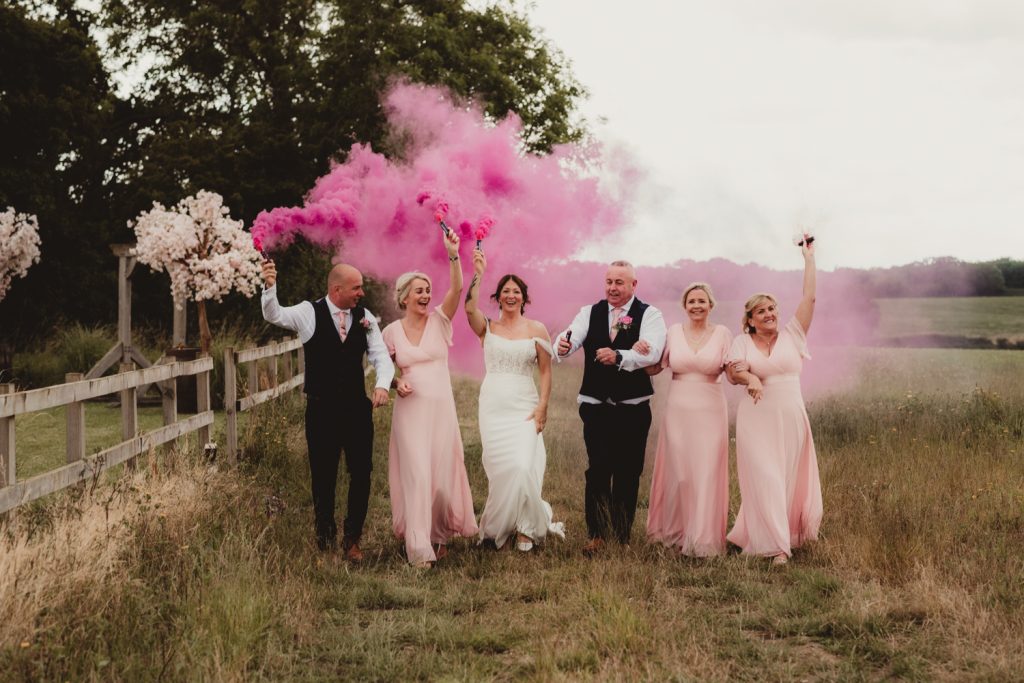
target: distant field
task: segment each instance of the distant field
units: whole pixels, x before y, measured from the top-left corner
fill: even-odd
[[[1001,338],[1012,340],[1024,339],[1024,297],[1007,297],[910,298],[878,299],[877,303],[881,314],[877,336],[882,338],[901,337],[920,335],[941,335],[975,337],[982,337],[994,340]]]

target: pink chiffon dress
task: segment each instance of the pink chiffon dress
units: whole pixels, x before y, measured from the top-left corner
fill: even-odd
[[[816,541],[823,513],[822,497],[814,442],[800,387],[800,375],[803,359],[810,359],[804,329],[794,317],[780,333],[769,357],[755,346],[748,333],[735,337],[728,360],[746,360],[751,372],[762,381],[764,392],[757,405],[746,393],[739,405],[736,420],[737,468],[742,504],[727,539],[742,548],[744,553],[762,556],[791,555],[793,550],[806,541]]]
[[[473,506],[473,500],[464,463],[464,454],[447,360],[449,347],[452,343],[452,324],[438,307],[429,316],[419,345],[411,344],[399,319],[383,329],[383,338],[404,379],[413,387],[412,395],[395,398],[389,449],[389,484],[393,518],[393,530],[398,539],[404,539],[408,561],[413,564],[437,560],[432,544],[445,544],[454,536],[473,537],[478,531]]]
[[[726,533],[729,505],[728,456],[729,452],[727,403],[721,380],[722,367],[730,346],[731,336],[724,326],[716,325],[703,345],[695,353],[688,344],[681,324],[669,327],[662,365],[673,373],[659,435],[651,486],[647,528],[648,539],[676,548],[683,554],[700,557],[724,554],[726,547]]]

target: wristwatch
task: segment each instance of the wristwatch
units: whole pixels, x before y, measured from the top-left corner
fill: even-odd
[[[615,354],[615,365],[620,368],[623,360],[623,357],[620,351],[616,351]]]

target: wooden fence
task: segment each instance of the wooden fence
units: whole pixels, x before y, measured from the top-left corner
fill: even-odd
[[[255,406],[278,397],[302,385],[304,380],[304,360],[302,344],[297,338],[255,348],[236,351],[232,348],[224,349],[224,376],[225,385],[224,404],[226,416],[225,432],[227,455],[231,459],[238,455],[238,413],[248,410]],[[248,395],[238,399],[238,370],[242,363],[247,364],[247,379]],[[259,366],[262,362],[265,366],[266,388],[262,388]],[[282,364],[278,368],[279,358]]]
[[[210,400],[210,377],[213,366],[213,358],[205,357],[194,361],[174,362],[168,359],[162,364],[136,370],[132,364],[122,364],[119,374],[87,380],[81,372],[66,375],[66,383],[29,391],[15,392],[13,384],[0,384],[0,514],[41,497],[95,477],[108,468],[127,462],[154,447],[170,442],[187,433],[197,432],[201,446],[209,442],[214,416]],[[293,339],[235,352],[231,347],[225,351],[225,402],[227,454],[231,459],[238,455],[238,414],[301,386],[304,379],[304,359],[300,340]],[[16,478],[15,420],[16,416],[66,405],[66,465],[21,481]],[[123,441],[86,458],[85,429],[85,400],[120,393]],[[155,384],[160,384],[164,426],[138,434],[137,403],[139,389]],[[197,376],[197,413],[181,420],[177,416],[175,382],[178,377]],[[247,394],[239,400],[238,369],[241,364],[247,364]],[[262,377],[267,388],[260,390]]]
[[[106,469],[130,460],[156,446],[170,442],[185,434],[196,431],[202,444],[209,441],[214,415],[210,403],[210,374],[213,368],[213,358],[205,357],[195,361],[171,362],[136,370],[132,364],[121,364],[119,374],[87,380],[80,372],[66,375],[67,383],[29,391],[15,392],[12,384],[0,384],[0,513],[4,513],[32,500],[95,477]],[[15,418],[20,415],[66,405],[66,465],[19,482],[16,477]],[[85,400],[116,393],[120,394],[122,433],[122,442],[85,458]],[[138,429],[137,397],[139,388],[163,382],[162,406],[164,426],[139,434]],[[197,375],[197,413],[178,421],[174,386],[176,378]]]

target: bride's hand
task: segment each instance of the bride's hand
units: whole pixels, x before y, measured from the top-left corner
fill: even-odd
[[[526,420],[535,420],[536,429],[537,433],[541,433],[545,427],[546,421],[546,415],[547,411],[546,406],[539,404]]]

